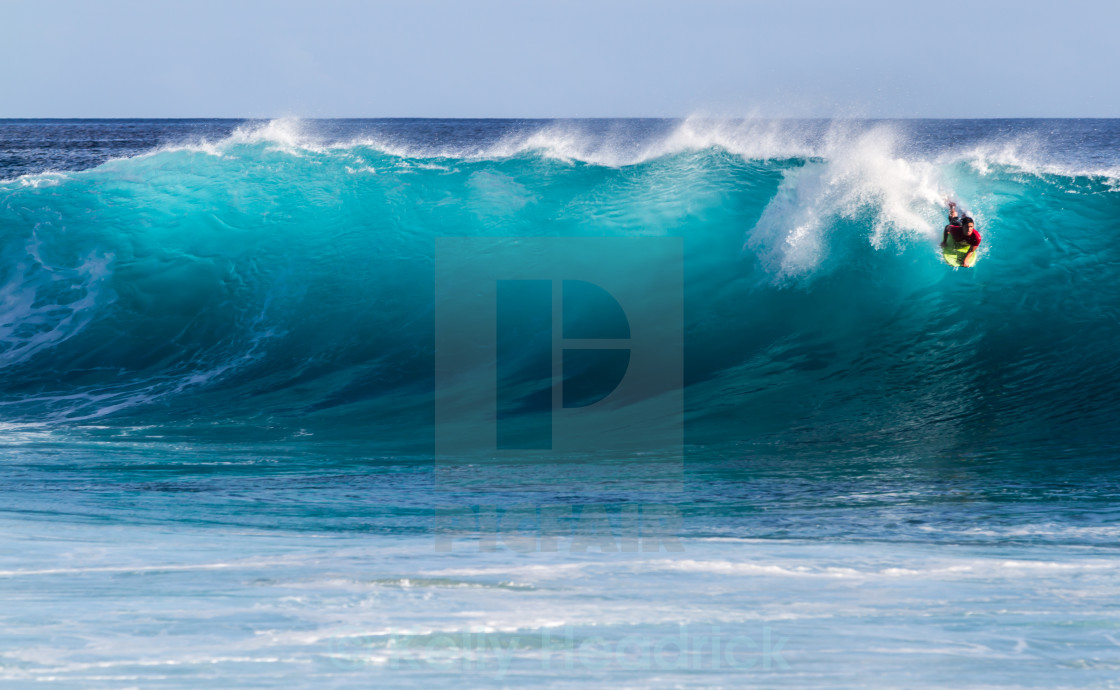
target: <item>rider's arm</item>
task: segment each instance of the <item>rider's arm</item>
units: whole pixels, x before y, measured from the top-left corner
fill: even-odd
[[[981,238],[978,232],[973,231],[973,232],[967,239],[970,246],[966,253],[961,259],[961,264],[966,266],[969,256],[975,253],[981,241]]]

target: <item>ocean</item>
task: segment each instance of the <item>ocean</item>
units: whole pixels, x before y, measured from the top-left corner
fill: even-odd
[[[677,120],[0,120],[0,680],[10,687],[860,687],[1120,687],[1120,296],[1120,120],[731,120],[694,117]],[[975,268],[953,269],[939,255],[946,199],[957,200],[983,235]]]

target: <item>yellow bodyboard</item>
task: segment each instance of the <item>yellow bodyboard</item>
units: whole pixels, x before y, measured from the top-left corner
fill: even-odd
[[[967,258],[967,263],[962,263],[966,254],[971,247],[969,243],[958,243],[950,237],[944,247],[941,247],[943,257],[946,263],[955,267],[972,267],[976,261],[977,253],[975,252]]]

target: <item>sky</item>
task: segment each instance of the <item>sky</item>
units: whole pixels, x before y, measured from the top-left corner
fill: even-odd
[[[930,2],[859,0],[401,0],[0,0],[0,117],[679,117],[688,115],[794,117],[1120,117],[1116,72],[1120,64],[1120,2],[1109,0],[985,0]]]

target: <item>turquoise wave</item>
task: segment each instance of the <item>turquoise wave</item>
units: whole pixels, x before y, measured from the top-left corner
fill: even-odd
[[[166,438],[365,437],[393,446],[429,449],[432,435],[435,239],[447,236],[531,237],[675,236],[684,238],[686,430],[688,442],[853,452],[913,445],[950,453],[1004,453],[1011,448],[1046,454],[1115,448],[1119,365],[1114,353],[1120,327],[1113,289],[1120,260],[1116,228],[1120,199],[1114,177],[977,157],[908,158],[878,136],[864,134],[828,151],[740,152],[714,141],[617,159],[574,154],[553,142],[529,140],[500,151],[407,151],[370,141],[320,147],[273,136],[235,136],[216,144],[165,149],[78,172],[32,175],[0,183],[0,416],[7,427],[94,433],[100,428]],[[952,270],[937,252],[946,195],[958,199],[973,214],[985,239],[974,270]]]

